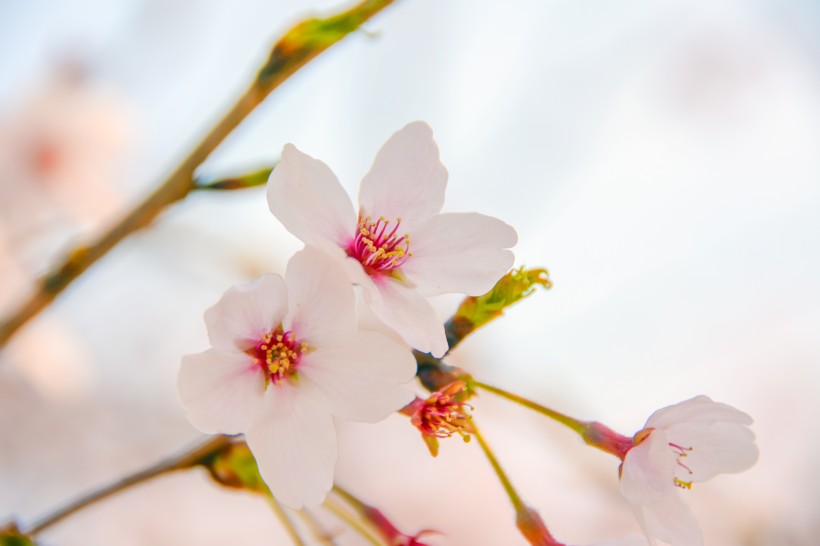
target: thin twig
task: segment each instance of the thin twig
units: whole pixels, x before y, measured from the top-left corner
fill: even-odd
[[[548,417],[568,427],[583,436],[584,432],[588,429],[588,423],[573,418],[513,393],[502,389],[479,381],[473,380],[472,385],[521,405]]]
[[[267,62],[263,65],[256,78],[235,103],[183,161],[157,189],[108,231],[91,244],[74,248],[61,263],[38,280],[33,294],[15,311],[0,323],[0,348],[4,345],[20,327],[46,307],[78,277],[128,235],[150,224],[167,206],[184,198],[195,188],[195,171],[232,131],[264,100],[267,95],[312,59],[358,28],[363,23],[393,2],[393,0],[365,0],[347,10],[325,18],[309,18],[295,25],[277,41]]]
[[[306,545],[294,523],[290,517],[272,494],[266,494],[265,497],[274,512],[285,528],[293,543],[299,546],[306,546]]]
[[[297,512],[311,530],[316,539],[327,546],[338,546],[331,533],[308,508],[303,508]]]
[[[524,503],[501,466],[498,460],[475,424],[473,434],[475,436],[485,455],[489,461],[506,492],[517,513],[527,508]]]
[[[26,532],[30,537],[39,533],[79,511],[91,505],[130,487],[167,473],[190,468],[202,463],[231,442],[231,438],[227,436],[214,436],[193,448],[181,454],[162,461],[154,465],[130,475],[116,482],[83,496],[35,522]]]
[[[380,540],[355,517],[344,509],[341,505],[329,498],[322,505],[328,510],[358,533],[370,543],[374,546],[384,546],[384,543]]]

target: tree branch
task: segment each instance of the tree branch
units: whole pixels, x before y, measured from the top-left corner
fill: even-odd
[[[91,244],[74,248],[62,262],[36,282],[35,290],[18,309],[0,323],[0,348],[4,345],[20,327],[46,307],[77,278],[127,236],[151,223],[167,206],[184,198],[195,188],[194,172],[219,145],[271,92],[312,59],[358,28],[363,23],[394,1],[392,0],[364,0],[347,10],[325,18],[309,18],[297,24],[285,33],[276,43],[267,62],[263,65],[255,79],[223,117],[160,186],[108,231]]]
[[[190,468],[202,464],[206,464],[208,460],[231,442],[231,436],[213,436],[201,444],[179,455],[170,458],[128,476],[116,482],[83,496],[35,522],[26,532],[28,536],[33,536],[70,516],[76,512],[123,490],[166,473]]]

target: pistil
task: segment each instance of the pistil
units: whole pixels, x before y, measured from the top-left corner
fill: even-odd
[[[295,376],[302,354],[308,350],[307,343],[298,343],[293,332],[289,331],[285,332],[280,325],[275,329],[262,335],[256,345],[246,351],[252,357],[264,372],[267,380],[275,385],[285,379]]]
[[[388,231],[391,222],[383,217],[373,221],[370,216],[360,217],[358,221],[357,232],[346,248],[348,256],[353,257],[361,263],[368,275],[387,274],[399,267],[411,256],[409,249],[410,238],[408,234],[402,234],[398,231],[402,220],[398,218],[392,228]]]

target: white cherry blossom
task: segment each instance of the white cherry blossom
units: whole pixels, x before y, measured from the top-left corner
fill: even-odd
[[[258,464],[260,473],[277,500],[293,508],[319,505],[332,486],[337,452],[334,418],[371,422],[380,421],[412,400],[414,394],[403,385],[415,375],[415,360],[407,348],[381,334],[358,330],[354,294],[340,264],[310,246],[292,256],[283,279],[272,273],[231,289],[204,315],[212,348],[183,358],[178,381],[179,390],[191,423],[205,433],[244,434]]]
[[[750,416],[728,405],[715,402],[705,396],[698,396],[689,400],[656,411],[633,439],[634,446],[626,453],[622,467],[620,491],[632,505],[638,520],[651,543],[656,545],[655,538],[676,546],[701,546],[703,542],[701,531],[694,515],[678,493],[681,489],[689,490],[694,483],[706,481],[721,473],[737,473],[748,469],[757,462],[758,452],[754,435],[749,426],[753,422]]]
[[[375,314],[413,347],[440,357],[448,350],[442,321],[425,297],[447,293],[484,294],[513,265],[514,257],[509,249],[518,241],[514,229],[500,220],[476,213],[441,213],[448,173],[441,163],[431,129],[424,122],[414,122],[395,133],[382,147],[360,187],[358,213],[336,177],[325,164],[299,151],[291,144],[285,145],[281,158],[268,183],[268,200],[271,211],[288,230],[307,244],[316,246],[344,263],[351,282],[362,286],[364,298]]]

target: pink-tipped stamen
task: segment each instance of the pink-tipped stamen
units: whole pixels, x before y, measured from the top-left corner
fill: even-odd
[[[295,375],[303,353],[308,350],[308,345],[304,343],[298,343],[295,334],[290,331],[283,331],[281,324],[273,330],[262,335],[253,347],[245,352],[254,359],[256,363],[264,373],[267,381],[275,385],[282,381]]]
[[[374,222],[370,216],[363,217],[359,216],[356,233],[346,249],[347,255],[359,261],[369,275],[388,274],[393,270],[401,266],[411,255],[409,251],[409,234],[399,235],[399,228],[402,220],[398,218],[392,229],[388,232],[390,221],[381,216]]]

